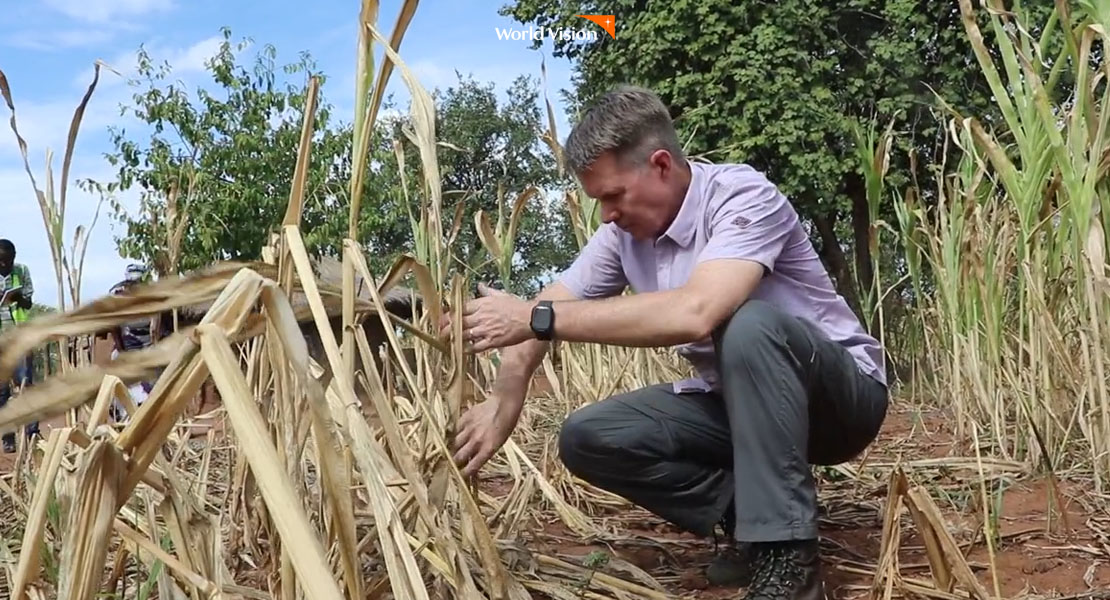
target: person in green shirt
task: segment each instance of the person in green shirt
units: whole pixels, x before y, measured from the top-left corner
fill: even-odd
[[[29,320],[34,290],[32,278],[26,265],[16,262],[16,247],[9,239],[0,239],[0,332],[4,332]],[[33,363],[30,354],[21,363],[14,372],[11,380],[0,382],[0,407],[4,406],[11,398],[14,389],[21,389],[32,384],[33,370]],[[15,433],[6,433],[2,439],[4,452],[13,452],[15,448]],[[37,421],[26,425],[26,434],[30,437],[39,433],[39,427]]]

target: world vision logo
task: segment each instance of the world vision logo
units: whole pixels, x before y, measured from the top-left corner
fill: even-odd
[[[495,28],[498,39],[518,41],[542,41],[546,39],[565,41],[596,41],[600,39],[600,32],[590,26],[581,29],[546,27],[533,27],[526,29]],[[579,17],[594,22],[615,40],[615,15],[575,15]]]
[[[601,26],[614,40],[615,38],[615,15],[577,15],[577,16],[594,22]]]

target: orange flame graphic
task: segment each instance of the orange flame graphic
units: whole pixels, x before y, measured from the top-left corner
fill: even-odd
[[[599,25],[615,40],[615,15],[575,15],[577,16],[592,21]]]

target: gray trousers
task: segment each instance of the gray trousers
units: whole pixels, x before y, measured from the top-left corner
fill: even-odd
[[[736,538],[744,543],[817,538],[817,495],[811,465],[835,465],[855,458],[875,439],[887,412],[887,387],[858,370],[851,354],[810,324],[785,313],[766,301],[750,300],[714,334],[721,377],[721,392],[674,392],[671,384],[657,385],[608,398],[573,412],[564,423],[559,438],[560,457],[570,472],[593,485],[623,497],[687,531],[708,537],[730,507],[735,511]]]

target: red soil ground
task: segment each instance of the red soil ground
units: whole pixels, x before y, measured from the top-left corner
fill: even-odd
[[[1016,474],[1002,494],[998,525],[1001,541],[993,551],[999,591],[1003,598],[1071,596],[1110,598],[1110,514],[1106,498],[1097,498],[1084,481],[1065,481],[1060,484],[1071,532],[1064,532],[1057,510],[1049,520],[1049,479]],[[871,467],[870,481],[824,481],[821,489],[823,516],[821,523],[824,577],[829,600],[868,597],[880,551],[889,467]],[[660,580],[679,596],[711,599],[740,597],[736,589],[709,588],[702,573],[714,555],[714,540],[700,539],[677,531],[653,516],[630,508],[621,512],[629,537],[643,536],[656,542],[636,542],[621,546],[580,543],[559,523],[548,523],[536,540],[535,550],[562,555],[566,561],[579,562],[590,552],[603,551],[633,564]],[[974,535],[981,522],[978,479],[971,470],[949,473],[927,487],[973,571],[988,593],[994,595],[990,553],[982,535]],[[903,461],[947,457],[954,439],[946,416],[939,413],[921,415],[913,411],[895,409],[890,415],[866,462],[892,462],[900,453]],[[922,542],[908,515],[903,517],[900,556],[901,577],[933,581]],[[972,499],[966,508],[953,507],[939,491],[943,489],[955,499],[961,494]],[[911,480],[926,478],[911,470],[905,469]]]
[[[1002,598],[1068,596],[1110,598],[1110,518],[1107,499],[1095,497],[1090,484],[1078,479],[1061,482],[1071,531],[1064,531],[1056,514],[1049,520],[1049,487],[1047,479],[1014,473],[1002,495],[998,526],[1002,537],[993,559]],[[829,599],[868,597],[880,549],[889,462],[968,455],[966,449],[954,448],[949,416],[941,413],[921,414],[911,410],[894,408],[879,439],[864,460],[849,465],[860,477],[822,478],[824,574]],[[624,524],[630,540],[619,544],[585,543],[557,521],[531,525],[529,548],[579,563],[590,552],[602,551],[641,567],[678,596],[715,599],[739,597],[736,589],[708,588],[702,572],[714,554],[714,541],[682,534],[648,513],[628,507],[612,514]],[[978,579],[989,593],[994,593],[990,554],[978,527],[982,522],[977,475],[967,468],[914,467],[905,469],[911,481],[925,484]],[[909,516],[903,516],[900,559],[901,577],[932,581],[922,542]],[[500,496],[510,488],[504,482],[484,481],[491,495]],[[14,455],[0,453],[0,474],[10,471]],[[218,407],[212,399],[190,410],[194,415]],[[44,432],[65,423],[62,417],[42,424]]]

